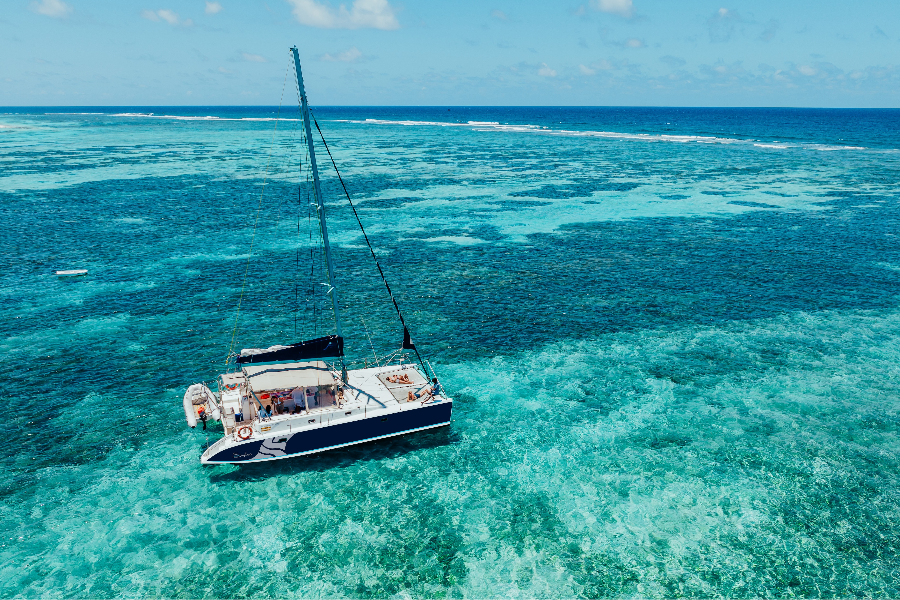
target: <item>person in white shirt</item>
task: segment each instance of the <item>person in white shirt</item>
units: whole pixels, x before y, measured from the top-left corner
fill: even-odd
[[[291,391],[291,395],[297,408],[304,407],[308,413],[308,406],[306,403],[306,393],[304,389],[299,387]]]

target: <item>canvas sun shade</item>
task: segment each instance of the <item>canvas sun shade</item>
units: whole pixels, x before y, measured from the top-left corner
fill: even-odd
[[[309,387],[334,386],[337,381],[326,364],[320,360],[313,362],[289,363],[256,366],[250,365],[244,367],[243,371],[250,383],[250,388],[254,393],[265,391],[292,389],[299,387]]]

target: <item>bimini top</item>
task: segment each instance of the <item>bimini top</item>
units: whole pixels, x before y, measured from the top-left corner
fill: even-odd
[[[326,363],[321,361],[308,362],[288,363],[253,366],[249,365],[242,368],[243,372],[249,381],[251,390],[255,392],[289,389],[314,386],[318,387],[336,385],[336,380]]]

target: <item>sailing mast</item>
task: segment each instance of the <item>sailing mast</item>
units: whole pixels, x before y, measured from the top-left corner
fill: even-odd
[[[313,177],[315,196],[327,267],[329,291],[327,293],[331,296],[337,335],[342,338],[342,330],[333,263],[326,223],[324,200],[322,195],[311,129],[309,109],[303,81],[297,46],[293,46],[291,50],[293,55],[297,79],[297,84],[301,99],[301,107],[309,153],[309,162]],[[347,372],[343,354],[340,356],[342,369],[342,380],[347,383]]]

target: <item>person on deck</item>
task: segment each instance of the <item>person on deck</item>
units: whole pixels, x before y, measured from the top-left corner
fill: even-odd
[[[421,398],[425,398],[426,401],[431,398],[440,394],[443,391],[436,377],[432,379],[432,384],[425,387],[414,393],[412,391],[408,392],[408,402]]]
[[[266,407],[261,408],[259,412],[259,416],[261,420],[270,418],[272,415],[271,411],[271,407],[268,405],[264,406]]]
[[[295,406],[295,413],[299,413],[301,409],[306,408],[306,394],[305,389],[301,387],[296,387],[291,393]]]

